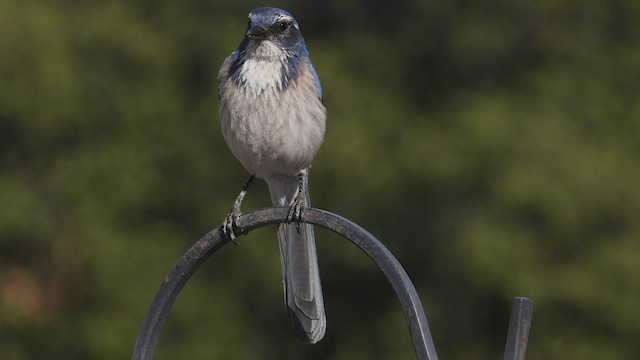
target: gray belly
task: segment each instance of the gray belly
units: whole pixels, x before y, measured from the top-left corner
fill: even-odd
[[[316,93],[310,89],[300,88],[297,83],[281,92],[263,93],[258,96],[241,90],[229,91],[220,100],[221,123],[225,140],[236,157],[249,172],[263,178],[276,174],[283,175],[295,174],[309,167],[319,149],[324,136],[326,119],[326,111]]]

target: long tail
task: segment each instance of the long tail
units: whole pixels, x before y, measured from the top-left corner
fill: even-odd
[[[297,339],[302,342],[314,344],[323,338],[326,328],[326,319],[315,244],[313,226],[301,222],[298,228],[296,223],[279,225],[278,232],[282,268],[285,304],[287,308],[289,323]],[[279,176],[266,178],[274,206],[290,206],[298,192],[299,182],[298,176]],[[307,178],[305,174],[303,188],[306,198],[306,206],[310,206]]]

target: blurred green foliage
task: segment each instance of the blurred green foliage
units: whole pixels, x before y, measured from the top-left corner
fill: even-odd
[[[381,239],[401,261],[419,289],[441,359],[496,359],[503,350],[512,296],[528,296],[536,301],[528,359],[636,359],[640,357],[640,102],[640,3],[636,0],[588,1],[347,1],[273,2],[291,11],[300,22],[321,80],[330,117],[325,142],[310,174],[313,205],[351,218]],[[38,1],[0,0],[0,359],[128,359],[147,306],[168,270],[194,241],[221,222],[247,175],[228,150],[219,131],[215,80],[220,63],[240,43],[249,10],[262,4],[251,1]],[[359,251],[326,231],[318,230],[318,246],[329,321],[326,339],[313,347],[295,343],[288,328],[283,303],[275,231],[271,227],[254,232],[210,259],[188,284],[169,317],[157,353],[156,359],[412,359],[414,355],[397,299],[377,269]],[[255,184],[244,205],[244,211],[270,204],[264,184]]]

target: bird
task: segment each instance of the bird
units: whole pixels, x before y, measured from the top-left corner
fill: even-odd
[[[298,23],[288,11],[271,7],[259,7],[249,13],[247,30],[238,48],[224,60],[217,77],[220,119],[223,136],[230,150],[249,173],[250,177],[233,204],[222,226],[222,231],[235,242],[238,218],[241,214],[240,206],[255,176],[267,182],[273,206],[289,207],[286,223],[279,224],[277,231],[283,279],[284,297],[288,320],[296,339],[304,343],[315,344],[324,337],[326,330],[326,317],[313,226],[301,222],[305,208],[310,207],[308,184],[309,169],[323,141],[326,127],[327,111],[323,103],[323,95],[318,75],[312,63]]]

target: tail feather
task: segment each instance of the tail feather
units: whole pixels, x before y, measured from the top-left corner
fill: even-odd
[[[313,227],[308,224],[301,223],[299,227],[295,223],[279,225],[278,231],[285,297],[285,304],[287,308],[289,322],[297,339],[302,342],[309,343],[316,343],[323,338],[326,328],[326,320],[315,244]],[[280,176],[267,179],[274,206],[289,206],[297,194],[299,181],[297,176]],[[307,182],[305,176],[304,189],[306,200],[306,206],[310,205]]]

